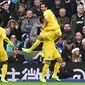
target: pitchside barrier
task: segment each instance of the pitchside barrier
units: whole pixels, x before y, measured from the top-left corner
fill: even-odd
[[[41,72],[43,65],[44,64],[31,63],[17,64],[11,64],[13,63],[9,64],[7,75],[6,77],[8,81],[24,81],[29,80],[27,81],[32,80],[39,80],[41,76]],[[70,67],[73,71],[74,73],[72,77],[70,78],[75,79],[85,79],[85,65],[84,67],[85,63],[69,63],[71,64],[67,64],[71,66]],[[30,60],[36,57],[36,55],[37,57],[39,52],[33,52],[31,55],[25,54],[24,53],[25,57],[28,57],[26,59]],[[49,80],[50,78],[50,70],[48,70],[48,71],[45,77],[47,77],[45,78]],[[9,56],[14,54],[12,53],[8,53]],[[23,54],[22,51],[21,54]]]

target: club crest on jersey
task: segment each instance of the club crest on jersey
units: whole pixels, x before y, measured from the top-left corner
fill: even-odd
[[[48,56],[48,59],[52,58],[50,57],[52,56]]]

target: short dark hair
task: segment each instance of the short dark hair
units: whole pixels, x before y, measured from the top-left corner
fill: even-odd
[[[48,5],[44,2],[42,3],[40,4],[42,5],[46,5],[44,6],[48,8]]]

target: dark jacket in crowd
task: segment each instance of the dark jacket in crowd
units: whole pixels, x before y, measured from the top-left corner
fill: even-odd
[[[22,49],[24,46],[24,42],[21,42],[19,46],[18,45],[19,51],[22,51]],[[25,48],[30,48],[32,46],[31,42],[29,42],[27,43]]]
[[[82,46],[82,41],[81,39],[80,43],[76,41],[78,40],[74,39],[74,43],[76,47],[81,48]]]
[[[11,0],[9,7],[9,11],[12,16],[16,15],[14,14],[15,12],[14,8],[15,10],[15,2],[14,4]]]
[[[58,74],[59,78],[62,79],[72,78],[74,74],[74,72],[72,68],[71,67],[70,63],[68,63],[64,66],[66,67],[62,67],[61,66],[60,71]]]
[[[63,6],[66,10],[68,16],[71,18],[71,16],[77,12],[76,9],[77,11],[77,2],[76,4],[75,0],[70,0],[70,2],[68,3],[64,2],[67,0],[62,0]]]
[[[3,27],[5,28],[6,27],[8,22],[10,18],[10,14],[8,10],[8,13],[6,10],[2,9],[0,13],[1,17],[2,15],[3,21]]]
[[[8,59],[8,63],[23,63],[25,60],[24,55],[19,54],[15,56],[10,56]]]
[[[34,2],[34,0],[19,0],[16,4],[15,9],[16,13],[18,11],[19,7],[20,4],[24,4],[26,9],[27,10],[28,10],[33,6]]]
[[[77,14],[73,14],[75,15],[72,15],[71,20],[71,27],[75,32],[77,30],[76,26],[77,18]],[[85,24],[85,12],[83,16],[84,16],[84,26]],[[82,32],[82,29],[81,30]]]
[[[74,40],[75,33],[74,32],[71,28],[70,30],[66,32],[65,30],[62,36],[63,39],[66,40]]]
[[[72,66],[70,62],[69,63],[65,63],[67,64],[63,67],[60,67],[59,72],[58,74],[59,78],[64,79],[68,78],[72,78],[73,74],[74,74],[73,70],[71,66]],[[54,60],[51,62],[50,69],[50,73],[52,76],[53,72],[54,66],[56,62],[56,60]]]
[[[80,49],[80,53],[82,57],[81,56],[82,62],[85,62],[85,50],[82,46]]]
[[[52,9],[51,7],[51,10],[54,14],[56,17],[56,19],[59,15],[59,12],[60,8],[53,7]]]
[[[64,32],[64,25],[67,23],[71,24],[70,23],[70,18],[66,16],[62,19],[63,18],[59,17],[57,19],[59,24],[62,32]]]
[[[43,14],[40,8],[40,10],[37,10],[36,6],[33,6],[31,9],[34,15],[35,13],[37,17],[44,15]]]
[[[13,31],[11,28],[10,33],[10,37],[12,35],[16,35],[17,39],[20,40],[21,38],[20,32],[19,29],[14,28]]]

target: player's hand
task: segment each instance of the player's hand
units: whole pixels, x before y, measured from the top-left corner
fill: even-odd
[[[58,34],[55,35],[58,37],[62,36],[58,33]]]
[[[61,67],[65,67],[66,66],[66,62],[62,62],[64,63],[61,63]]]

